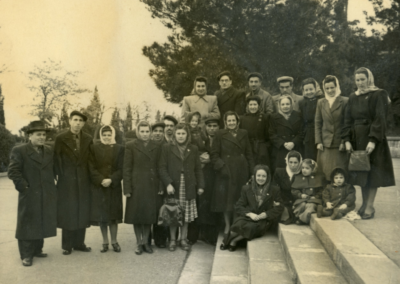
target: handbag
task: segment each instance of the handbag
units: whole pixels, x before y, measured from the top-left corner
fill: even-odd
[[[349,161],[349,168],[348,166],[349,171],[370,171],[370,160],[365,150],[358,150],[351,152],[351,153]]]
[[[184,210],[182,206],[178,204],[177,200],[174,197],[170,198],[166,197],[164,203],[161,207],[159,211],[159,215],[157,224],[160,226],[168,226],[179,227],[183,226],[184,216]]]

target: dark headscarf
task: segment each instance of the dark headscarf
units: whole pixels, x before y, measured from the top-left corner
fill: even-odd
[[[174,129],[173,135],[172,138],[172,143],[177,146],[181,156],[182,160],[184,159],[184,154],[186,150],[187,146],[190,142],[191,140],[190,133],[188,125],[187,125],[183,123],[179,123]],[[178,143],[176,139],[176,134],[177,130],[182,130],[186,131],[187,135],[186,141],[182,143]]]
[[[251,186],[252,184],[252,189],[256,197],[258,204],[258,206],[260,206],[267,195],[269,191],[270,185],[272,178],[269,167],[265,165],[259,164],[254,167],[252,181]],[[262,185],[258,185],[256,181],[256,174],[258,170],[263,170],[267,173],[267,178],[266,182]]]
[[[236,136],[237,132],[239,128],[240,121],[239,117],[237,113],[233,111],[227,111],[224,115],[224,121],[225,129],[226,129],[234,136]],[[236,117],[237,121],[237,125],[235,129],[229,129],[226,122],[228,116],[231,116],[229,115],[234,115]]]

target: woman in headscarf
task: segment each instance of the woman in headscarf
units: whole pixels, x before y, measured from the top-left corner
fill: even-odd
[[[281,222],[286,225],[294,223],[297,220],[293,212],[293,204],[295,200],[291,192],[292,187],[292,183],[295,175],[299,174],[301,170],[302,161],[302,157],[300,153],[296,151],[290,151],[287,155],[285,159],[286,163],[286,168],[276,168],[273,178],[273,184],[279,186],[283,202],[284,210],[280,219]]]
[[[226,247],[229,236],[231,221],[235,204],[239,198],[241,188],[249,179],[252,173],[252,168],[254,167],[254,163],[251,146],[249,140],[247,131],[243,129],[239,129],[239,117],[235,112],[227,111],[224,116],[225,128],[216,132],[211,151],[211,160],[217,173],[214,193],[211,204],[211,210],[214,212],[223,212],[225,221],[224,240],[220,247],[223,251]]]
[[[269,131],[269,136],[273,146],[272,153],[273,168],[284,167],[286,166],[285,162],[285,158],[289,151],[294,150],[301,152],[302,151],[303,135],[302,137],[303,122],[300,113],[293,110],[293,99],[289,96],[282,96],[278,102],[278,113],[274,113],[271,117]]]
[[[126,144],[123,173],[124,193],[126,197],[125,224],[133,224],[133,228],[136,236],[137,246],[135,252],[138,256],[144,251],[148,253],[154,253],[148,242],[151,227],[157,220],[157,201],[159,189],[158,164],[160,153],[160,143],[151,140],[151,125],[146,121],[140,121],[136,128],[137,139]]]
[[[357,86],[358,90],[350,95],[347,107],[345,112],[344,125],[342,131],[342,138],[344,139],[346,150],[351,153],[354,150],[365,150],[369,156],[371,168],[369,172],[350,172],[352,176],[351,184],[361,186],[362,190],[362,205],[358,212],[363,219],[370,219],[374,217],[375,211],[373,206],[378,187],[386,187],[395,185],[395,183],[392,160],[386,137],[386,117],[390,100],[386,91],[378,88],[374,84],[374,79],[373,75],[369,69],[362,67],[355,72],[355,82]]]
[[[240,199],[236,203],[235,209],[237,216],[231,228],[231,232],[228,244],[229,251],[235,251],[237,242],[243,239],[250,240],[260,237],[265,234],[270,227],[279,220],[284,208],[282,204],[283,202],[281,197],[279,188],[271,184],[271,180],[272,180],[269,168],[265,165],[258,165],[254,167],[251,183],[243,186]]]
[[[309,78],[302,81],[301,88],[303,95],[304,99],[299,102],[299,108],[302,116],[303,122],[303,132],[304,142],[303,140],[304,148],[304,158],[308,158],[316,160],[317,156],[317,151],[315,141],[315,127],[314,122],[317,105],[318,100],[322,98],[321,96],[317,96],[321,91],[319,85],[316,80],[312,78]]]
[[[247,105],[246,110],[246,114],[240,117],[240,128],[248,131],[249,140],[252,147],[253,155],[256,164],[270,165],[269,150],[269,132],[268,134],[270,116],[261,112],[260,109],[261,100],[259,96],[250,96],[246,98]]]
[[[188,224],[194,221],[198,216],[196,201],[196,193],[200,195],[204,192],[204,179],[199,154],[198,148],[190,143],[190,133],[187,125],[180,123],[175,127],[172,144],[167,144],[163,145],[162,150],[159,167],[159,175],[166,189],[166,193],[174,197],[184,210],[184,217],[183,224],[180,236],[180,245],[183,250],[189,250],[190,246],[187,239]],[[170,226],[170,239],[169,250],[174,251],[177,245],[176,234],[177,227]]]
[[[100,130],[100,142],[90,146],[91,152],[89,160],[89,168],[92,184],[91,217],[91,224],[100,226],[103,239],[102,253],[107,252],[109,248],[108,227],[110,231],[112,248],[116,252],[122,251],[117,241],[118,223],[122,222],[123,207],[122,198],[122,189],[121,184],[123,167],[124,151],[123,146],[116,144],[115,137],[115,129],[109,125],[105,125]]]
[[[337,167],[347,169],[348,160],[348,156],[345,151],[344,141],[341,137],[341,130],[343,123],[344,112],[347,106],[348,98],[342,96],[338,79],[335,76],[327,75],[323,82],[323,87],[326,97],[318,101],[315,118],[315,141],[318,150],[317,159],[317,163],[319,166],[319,171],[324,175],[326,180],[329,181],[331,173]]]

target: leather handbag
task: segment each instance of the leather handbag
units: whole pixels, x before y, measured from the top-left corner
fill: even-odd
[[[352,151],[350,156],[349,163],[349,168],[348,166],[349,171],[370,171],[370,159],[365,150],[360,150],[356,151]]]
[[[159,215],[157,224],[160,226],[170,226],[179,227],[183,226],[184,216],[184,210],[181,205],[179,205],[176,199],[172,197],[173,198],[165,198],[165,203],[161,207],[159,211]]]

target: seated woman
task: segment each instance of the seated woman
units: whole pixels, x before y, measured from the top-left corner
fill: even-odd
[[[272,178],[268,166],[262,165],[258,165],[254,168],[252,180],[250,184],[243,186],[240,199],[236,203],[235,209],[238,217],[235,220],[231,228],[231,232],[228,247],[229,251],[235,251],[237,242],[243,239],[251,240],[260,237],[265,234],[267,230],[271,227],[273,223],[278,221],[284,209],[279,188],[271,184]]]

